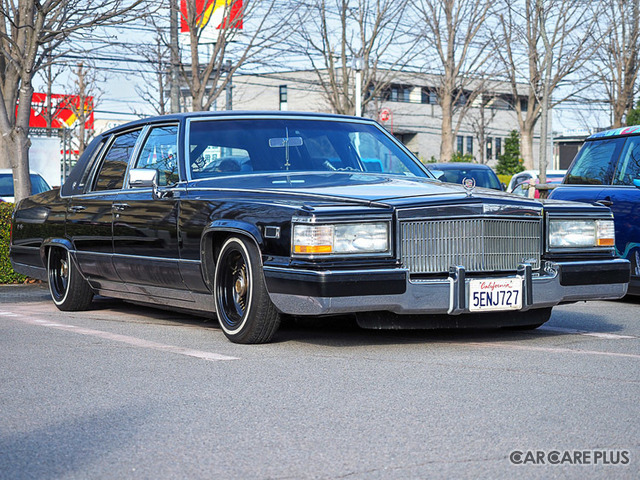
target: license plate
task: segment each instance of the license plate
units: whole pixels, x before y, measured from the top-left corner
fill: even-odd
[[[523,284],[521,278],[509,278],[505,279],[495,279],[473,280],[469,281],[469,310],[473,312],[482,311],[517,310],[522,308],[522,296]]]

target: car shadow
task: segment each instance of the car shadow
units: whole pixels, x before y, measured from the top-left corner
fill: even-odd
[[[507,328],[422,329],[408,330],[377,330],[363,329],[358,326],[354,316],[295,319],[284,324],[276,334],[273,341],[277,343],[298,342],[334,347],[354,347],[401,344],[469,343],[528,342],[546,338],[560,337],[575,334],[575,330],[603,333],[611,333],[623,330],[623,326],[610,322],[607,316],[596,314],[585,314],[584,312],[554,311],[550,321],[538,329],[522,330]],[[589,325],[581,329],[575,325]]]
[[[350,347],[420,343],[431,344],[435,343],[496,342],[526,342],[544,338],[566,336],[582,331],[598,333],[614,333],[625,329],[624,325],[610,322],[611,316],[555,308],[549,322],[535,330],[521,330],[506,328],[491,328],[376,330],[364,329],[358,326],[354,315],[322,317],[298,317],[284,316],[280,327],[271,343],[283,344],[294,342],[298,342],[334,347]],[[116,321],[132,321],[165,325],[180,325],[219,330],[221,329],[214,314],[208,317],[196,312],[190,313],[126,301],[97,296],[91,310],[96,313],[105,312],[110,320],[117,320],[109,313],[114,313],[123,316]],[[621,302],[634,305],[640,303],[639,299],[632,296],[632,300],[612,301],[612,305]]]

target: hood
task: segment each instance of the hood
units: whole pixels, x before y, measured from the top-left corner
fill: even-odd
[[[458,202],[467,198],[470,203],[478,203],[484,199],[499,203],[511,203],[526,204],[534,208],[541,206],[539,202],[490,189],[475,188],[470,196],[462,185],[442,182],[428,178],[395,176],[364,173],[333,172],[329,173],[307,173],[301,172],[288,175],[279,174],[267,174],[219,177],[214,179],[201,180],[190,183],[190,188],[213,188],[261,191],[272,193],[280,191],[288,196],[295,194],[312,196],[319,201],[322,196],[333,201],[337,200],[370,202],[381,203],[398,207],[418,204],[431,203],[436,196],[439,202]]]

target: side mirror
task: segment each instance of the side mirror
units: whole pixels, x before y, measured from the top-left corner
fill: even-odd
[[[161,193],[159,192],[157,182],[158,172],[154,169],[144,169],[136,168],[129,171],[129,186],[132,188],[153,188],[153,197],[157,199],[162,197]]]
[[[157,187],[157,170],[153,169],[143,169],[138,168],[130,170],[129,175],[129,186],[133,188],[152,188]]]
[[[507,189],[507,185],[503,182],[500,183],[502,191],[506,191]]]
[[[640,178],[637,178],[633,180],[633,184],[638,188],[640,188]]]

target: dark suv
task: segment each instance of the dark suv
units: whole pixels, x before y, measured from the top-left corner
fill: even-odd
[[[572,163],[565,177],[563,184],[552,191],[550,198],[557,199],[599,203],[610,207],[614,214],[615,225],[616,251],[619,256],[631,261],[631,280],[628,293],[640,296],[640,126],[633,126],[596,133],[588,138]]]

